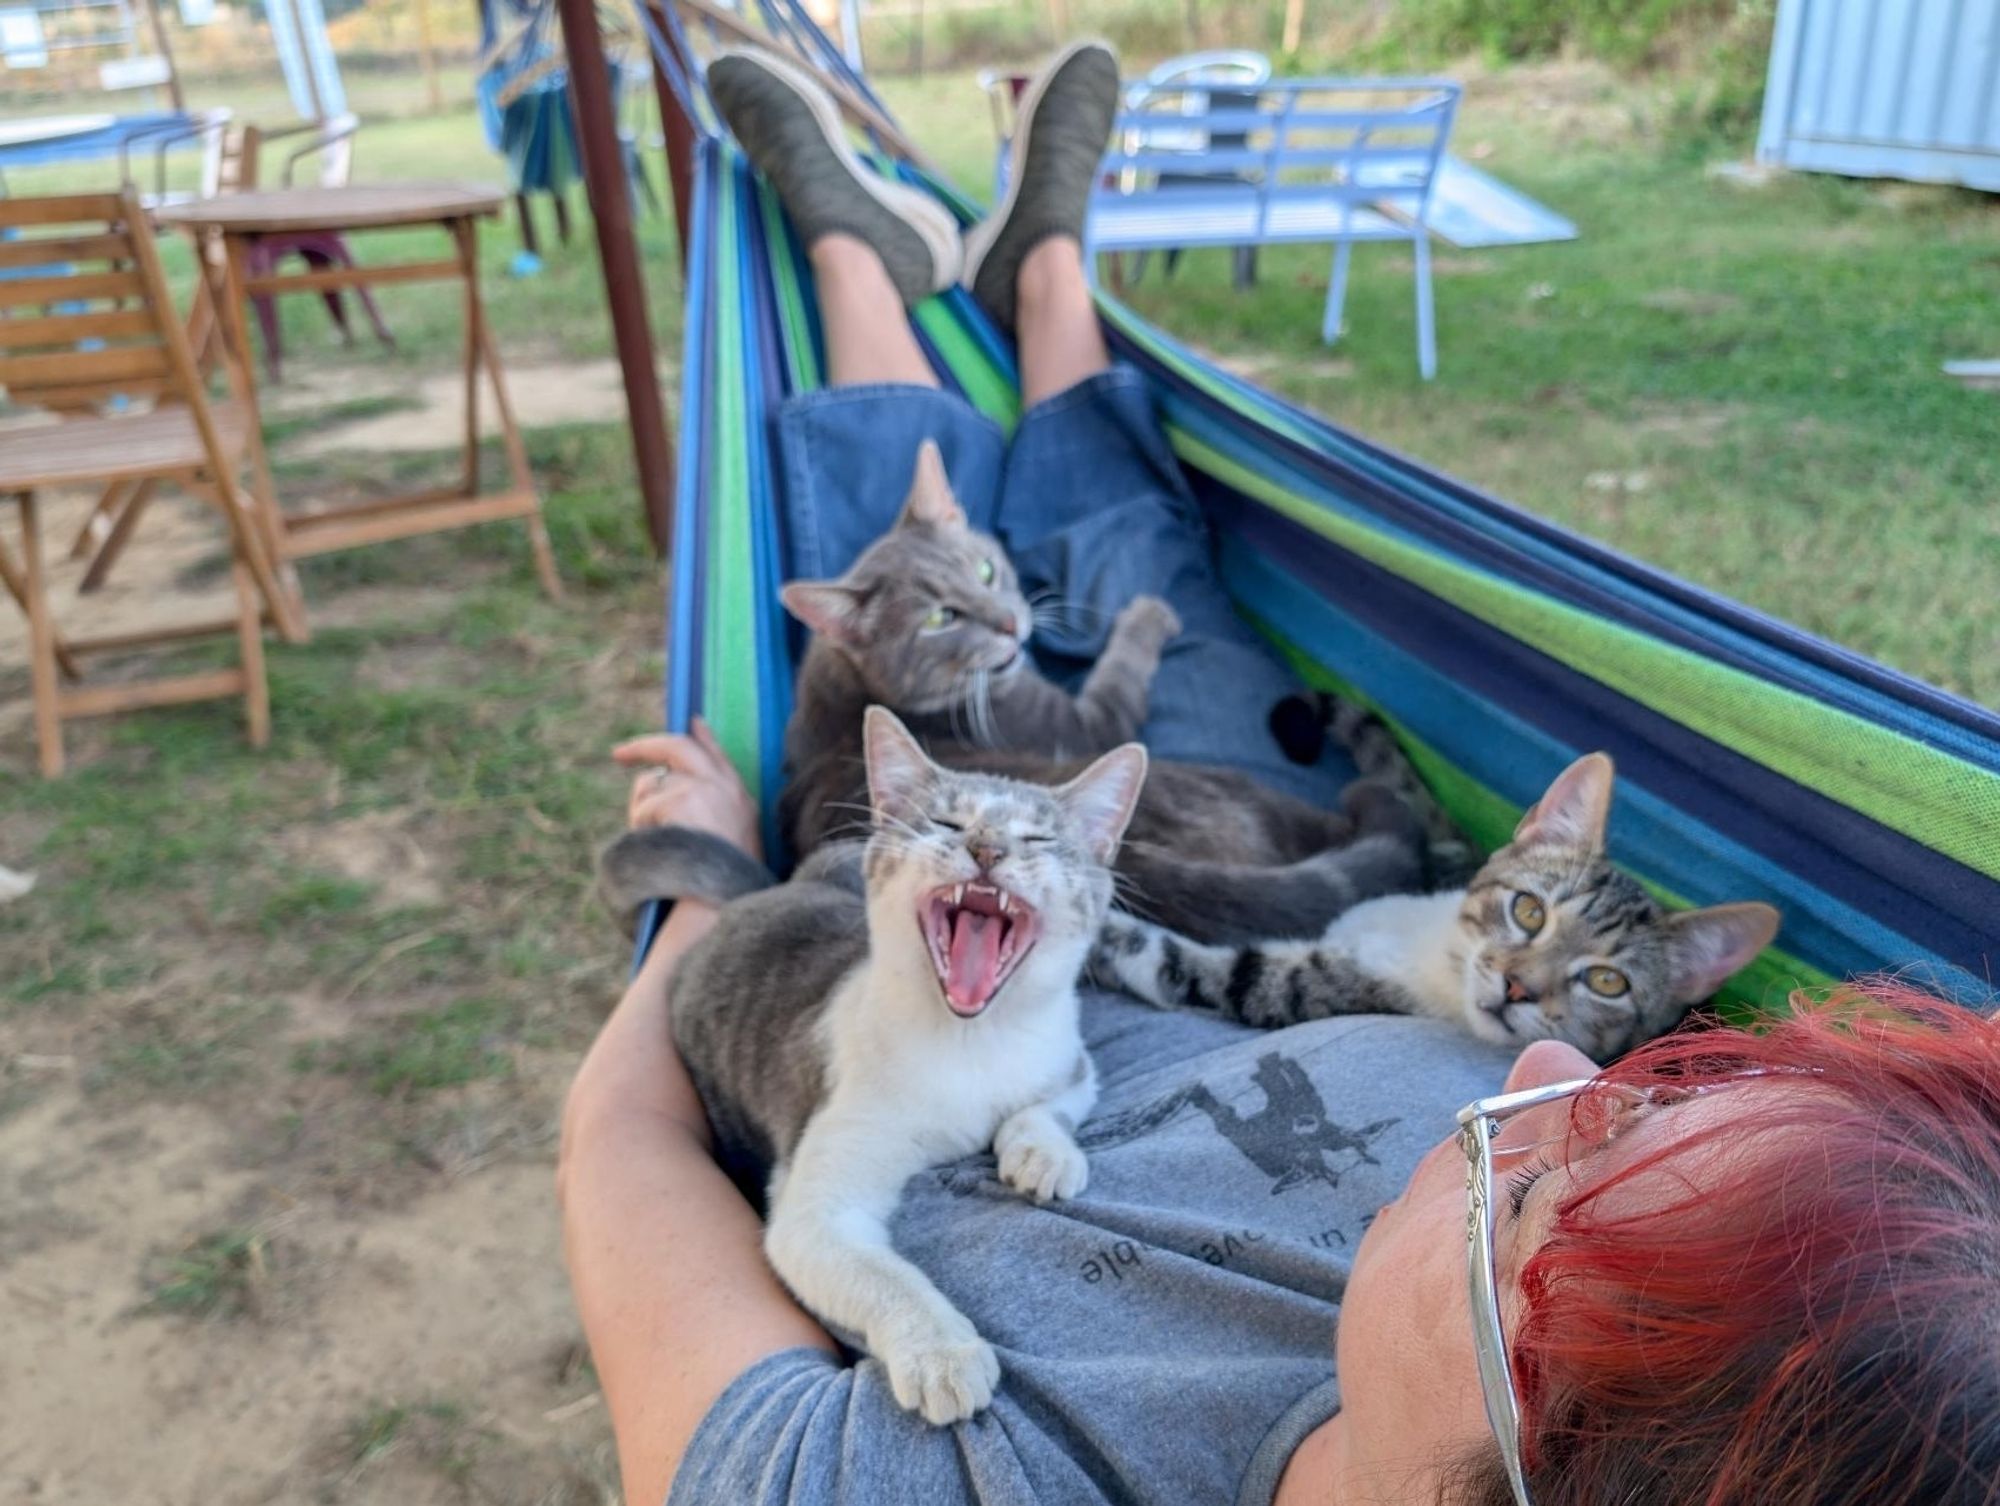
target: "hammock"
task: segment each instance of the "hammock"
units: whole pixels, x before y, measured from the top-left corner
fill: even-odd
[[[1985,1002],[2000,949],[2000,717],[1528,514],[1350,433],[1222,371],[1106,296],[1099,308],[1114,354],[1150,379],[1169,438],[1217,535],[1220,574],[1243,613],[1311,684],[1359,697],[1385,717],[1444,806],[1482,846],[1498,845],[1558,770],[1586,750],[1610,751],[1621,776],[1609,838],[1613,858],[1674,905],[1763,898],[1785,916],[1777,944],[1732,983],[1727,1002],[1768,1008],[1793,988],[1890,970],[1966,1003]],[[770,813],[799,642],[778,602],[784,552],[769,417],[785,396],[822,385],[824,372],[810,271],[772,192],[753,174],[678,58],[695,55],[679,12],[652,11],[652,43],[697,132],[690,197],[679,485],[669,611],[668,726],[707,717]],[[913,325],[941,380],[1005,426],[1019,414],[1012,351],[965,292],[954,290],[919,307]],[[870,107],[881,105],[792,0],[762,0],[770,32]],[[945,183],[884,153],[880,166],[935,191],[965,219],[973,207]]]

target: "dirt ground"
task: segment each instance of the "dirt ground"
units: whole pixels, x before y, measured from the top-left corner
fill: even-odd
[[[77,771],[55,792],[34,780],[19,616],[0,611],[0,866],[40,870],[34,890],[0,904],[0,1502],[232,1506],[274,1502],[599,1506],[619,1499],[607,1423],[562,1274],[552,1175],[562,1089],[622,975],[622,945],[585,894],[591,844],[616,816],[618,782],[600,748],[657,714],[657,590],[644,563],[602,586],[584,515],[560,497],[550,507],[572,595],[560,610],[538,601],[515,539],[500,527],[307,569],[315,645],[271,648],[278,737],[261,758],[244,753],[228,707],[79,724],[68,734]],[[50,497],[43,526],[60,617],[98,630],[221,614],[231,602],[213,521],[189,504],[160,505],[104,592],[79,599],[65,548],[89,497]],[[394,408],[308,432],[278,450],[279,461],[432,447],[458,423],[455,382],[398,385]],[[623,397],[601,363],[515,370],[512,388],[527,423],[615,419]],[[324,408],[328,394],[288,386],[273,418]],[[605,429],[577,466],[621,454],[622,431]],[[368,395],[352,371],[340,378],[340,401]],[[557,446],[544,483],[559,488],[567,452]],[[616,537],[604,557],[642,551]]]

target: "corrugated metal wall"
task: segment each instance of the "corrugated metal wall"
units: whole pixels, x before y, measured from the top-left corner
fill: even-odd
[[[1758,160],[1797,169],[1951,182],[2000,192],[2000,0],[1781,0],[1775,29]]]

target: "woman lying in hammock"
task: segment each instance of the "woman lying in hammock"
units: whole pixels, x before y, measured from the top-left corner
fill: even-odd
[[[904,1193],[894,1239],[999,1351],[1003,1378],[990,1406],[968,1422],[935,1428],[898,1405],[878,1362],[850,1363],[768,1270],[759,1218],[716,1164],[704,1110],[669,1040],[666,981],[715,912],[683,899],[580,1072],[565,1114],[561,1185],[571,1278],[617,1433],[627,1499],[753,1506],[1107,1502],[1498,1505],[1988,1502],[2000,1456],[2000,1026],[1906,995],[1806,1009],[1763,1036],[1715,1030],[1658,1042],[1599,1075],[1578,1052],[1545,1041],[1515,1059],[1438,1020],[1363,1015],[1262,1032],[1093,994],[1084,1021],[1103,1096],[1078,1135],[1092,1168],[1084,1195],[1049,1207],[1021,1199],[972,1162],[916,1176]],[[818,91],[780,65],[735,58],[711,70],[713,94],[811,246],[835,385],[780,419],[788,483],[825,526],[794,529],[793,574],[833,574],[896,513],[920,439],[941,439],[960,497],[1079,570],[1152,572],[1152,581],[1108,580],[1120,600],[1162,578],[1187,629],[1155,681],[1149,743],[1296,783],[1307,775],[1249,736],[1288,681],[1226,607],[1199,525],[1136,379],[1109,366],[1088,299],[1076,237],[1117,74],[1101,48],[1070,52],[1025,101],[1018,187],[973,243],[974,293],[1018,334],[1027,411],[1013,445],[932,380],[901,311],[948,279],[957,248],[844,155]],[[645,738],[622,756],[656,766],[634,786],[632,822],[697,826],[755,852],[754,805],[711,738]]]

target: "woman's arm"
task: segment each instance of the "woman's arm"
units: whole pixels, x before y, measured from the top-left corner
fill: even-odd
[[[799,1345],[833,1350],[831,1338],[789,1297],[762,1257],[762,1223],[713,1160],[702,1104],[670,1040],[667,986],[674,964],[716,921],[713,908],[685,899],[677,904],[644,965],[595,1042],[572,1085],[564,1113],[558,1179],[566,1255],[573,1291],[616,1433],[626,1499],[638,1506],[664,1501],[686,1445],[703,1417],[730,1382],[763,1357]],[[712,738],[653,738],[631,746],[645,752],[626,761],[663,764],[669,773],[642,775],[631,801],[634,820],[675,820],[745,842],[748,799]]]

